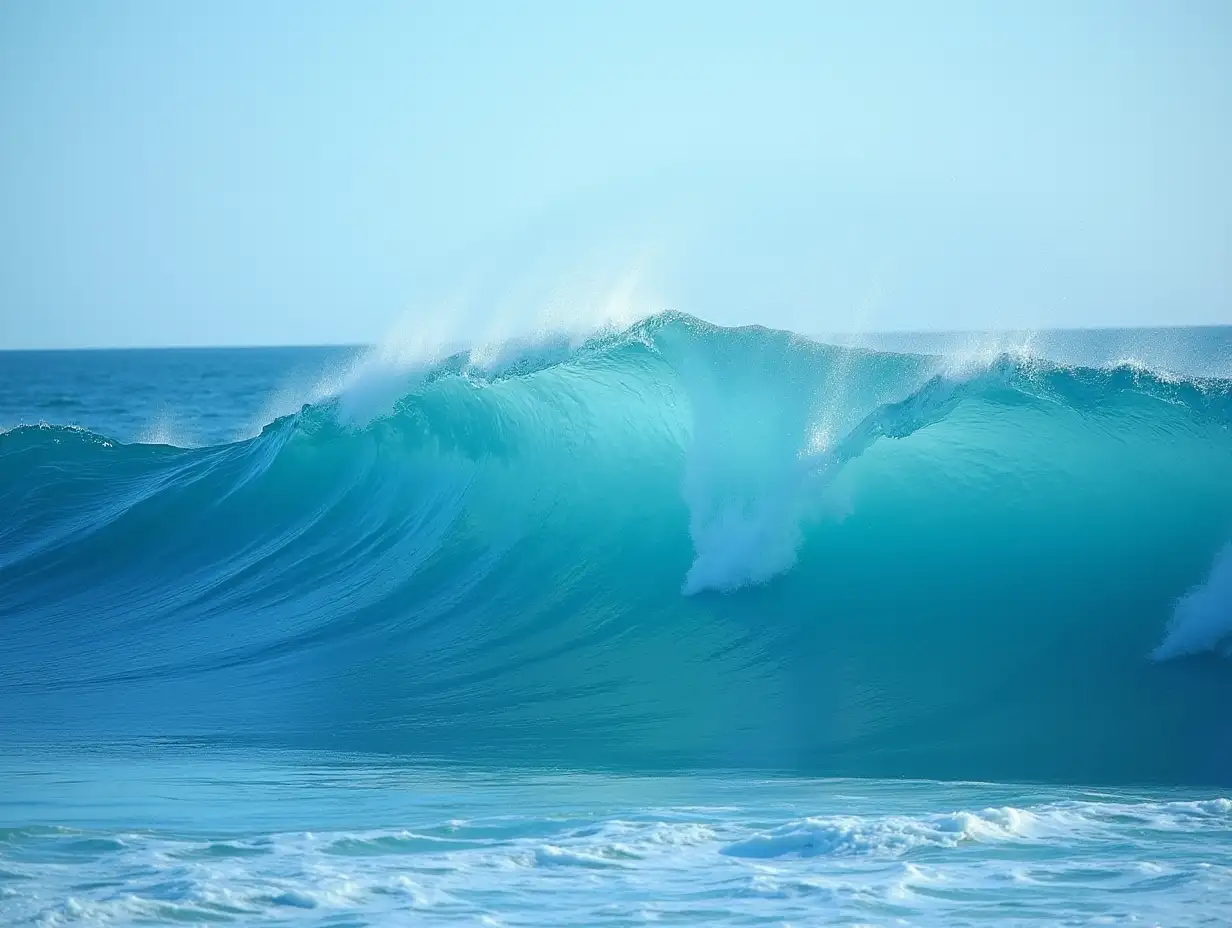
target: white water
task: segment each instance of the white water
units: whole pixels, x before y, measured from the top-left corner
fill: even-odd
[[[925,782],[767,780],[703,777],[644,779],[573,775],[519,776],[402,769],[345,759],[332,763],[206,761],[199,758],[178,764],[80,758],[69,763],[5,761],[4,781],[16,787],[0,800],[0,923],[18,925],[257,924],[354,926],[452,923],[490,925],[966,925],[1227,924],[1232,917],[1232,802],[1215,796],[1150,795]],[[47,802],[55,815],[32,814],[33,804]]]

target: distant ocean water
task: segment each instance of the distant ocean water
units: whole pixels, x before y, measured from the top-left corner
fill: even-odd
[[[673,313],[584,339],[562,336],[419,356],[359,348],[0,353],[0,923],[11,924],[872,924],[1225,924],[1232,913],[1232,328],[817,339],[760,328],[726,329]]]

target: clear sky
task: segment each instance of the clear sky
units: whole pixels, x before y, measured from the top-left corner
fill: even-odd
[[[1003,328],[1232,322],[1232,2],[1157,2],[718,3],[713,0],[601,3],[162,2],[5,0],[0,3],[0,347],[364,342],[446,317],[478,327],[492,313],[516,324],[543,312],[589,314],[604,300],[683,310],[722,323],[761,322],[803,330]]]

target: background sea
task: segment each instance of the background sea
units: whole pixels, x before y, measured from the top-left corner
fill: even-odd
[[[589,336],[554,335],[465,349],[238,349],[0,353],[0,924],[567,925],[699,924],[884,925],[1064,924],[1222,925],[1232,913],[1232,328],[814,338],[669,314]]]

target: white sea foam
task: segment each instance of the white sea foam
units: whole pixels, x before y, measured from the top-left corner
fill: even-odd
[[[764,922],[882,924],[888,905],[903,923],[927,926],[998,920],[999,904],[1013,904],[1022,925],[1114,921],[1180,925],[1225,922],[1232,914],[1232,858],[1226,841],[1232,810],[1227,799],[1160,801],[1112,796],[940,811],[938,804],[987,792],[980,786],[845,784],[840,795],[820,781],[812,787],[749,783],[743,795],[769,803],[763,807],[648,807],[621,801],[608,783],[602,805],[621,809],[619,817],[557,799],[554,812],[526,793],[513,811],[500,808],[478,783],[450,794],[458,804],[477,797],[490,812],[406,829],[288,832],[204,840],[145,831],[112,833],[61,828],[9,833],[0,848],[0,918],[9,923],[48,925],[125,925],[145,923],[399,924],[432,919],[493,925],[568,924],[650,919],[673,925],[704,911],[708,924],[740,925]],[[798,818],[783,818],[806,803],[811,794],[831,811]],[[909,801],[915,811],[880,812],[869,806],[878,798],[895,806]],[[716,783],[697,781],[692,791],[703,793]],[[738,781],[722,787],[729,800]],[[860,810],[834,811],[846,803]]]
[[[1011,807],[1000,807],[971,812],[963,811],[922,816],[889,816],[881,817],[843,816],[805,819],[727,846],[722,853],[732,856],[754,858],[774,858],[786,856],[897,856],[922,847],[953,848],[966,843],[991,843],[1080,836],[1086,824],[1081,814],[1058,808],[1036,811]]]

